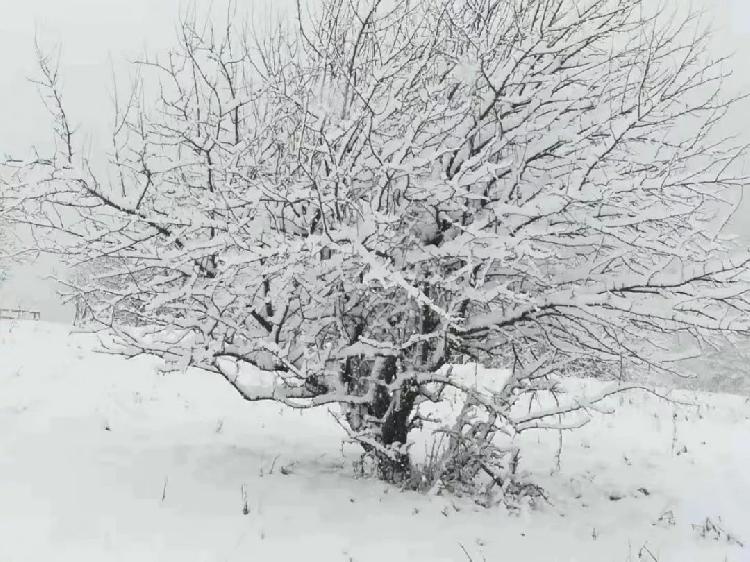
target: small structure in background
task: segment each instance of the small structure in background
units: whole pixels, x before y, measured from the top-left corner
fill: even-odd
[[[0,308],[0,319],[32,320],[36,321],[40,320],[40,311],[35,311],[27,310],[18,308],[14,309]]]

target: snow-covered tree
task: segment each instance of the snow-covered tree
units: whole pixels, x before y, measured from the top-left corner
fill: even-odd
[[[108,174],[95,174],[86,158],[75,154],[55,74],[41,68],[62,150],[48,163],[36,163],[37,180],[23,185],[24,199],[37,227],[67,233],[57,247],[77,263],[98,260],[101,266],[76,287],[101,324],[117,334],[120,353],[154,353],[180,366],[196,366],[224,377],[248,401],[273,400],[301,408],[330,405],[343,429],[376,460],[381,477],[399,480],[409,473],[408,433],[426,420],[426,405],[457,397],[462,407],[450,426],[437,424],[447,437],[437,476],[444,482],[471,482],[481,475],[507,487],[518,453],[499,438],[534,428],[577,428],[604,396],[630,387],[621,383],[596,396],[560,396],[560,378],[573,375],[619,376],[638,368],[669,368],[669,348],[676,334],[702,345],[747,330],[748,286],[742,278],[748,255],[734,252],[720,232],[741,183],[733,164],[743,153],[715,133],[733,100],[722,97],[723,61],[709,58],[708,39],[697,16],[680,17],[643,0],[325,0],[320,10],[271,35],[253,36],[244,26],[182,22],[175,49],[139,63],[139,77],[130,96],[117,99]],[[461,362],[505,369],[506,377],[472,380]],[[529,400],[546,394],[553,402]]]
[[[11,263],[17,260],[17,241],[13,231],[12,225],[9,219],[10,213],[9,205],[6,201],[6,197],[10,190],[9,185],[9,180],[5,179],[0,174],[0,285],[8,279]]]

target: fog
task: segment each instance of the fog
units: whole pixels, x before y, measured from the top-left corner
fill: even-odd
[[[106,134],[111,112],[112,71],[124,83],[127,79],[127,62],[146,52],[154,53],[164,49],[173,42],[175,24],[181,11],[190,8],[203,12],[222,3],[209,0],[197,0],[188,4],[176,0],[0,0],[0,155],[25,154],[33,146],[44,147],[50,144],[49,120],[30,79],[35,73],[35,36],[46,49],[56,45],[61,46],[63,90],[69,114],[79,136],[93,152],[108,141]],[[716,30],[715,45],[717,54],[735,52],[732,68],[735,74],[727,85],[728,92],[750,91],[750,67],[745,63],[750,57],[750,0],[702,0]],[[41,310],[44,319],[65,320],[71,313],[60,305],[55,284],[44,277],[55,273],[54,263],[49,260],[41,260],[34,265],[21,267],[12,272],[11,280],[0,288],[0,307],[16,305]],[[242,6],[251,12],[254,20],[261,23],[294,5],[291,0],[250,0]],[[750,103],[742,103],[735,111],[732,121],[733,132],[750,137]],[[744,206],[730,227],[735,232],[747,237],[750,233],[750,202]],[[685,0],[666,0],[682,6]]]

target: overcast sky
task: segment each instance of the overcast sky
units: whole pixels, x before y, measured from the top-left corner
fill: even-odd
[[[120,76],[125,73],[124,61],[135,58],[145,51],[157,52],[172,44],[176,17],[188,4],[180,0],[0,0],[0,155],[23,153],[32,145],[43,146],[49,139],[48,120],[34,87],[27,79],[35,73],[34,37],[38,35],[43,45],[61,44],[64,94],[70,117],[84,137],[95,146],[104,136],[110,114],[111,75],[113,66]],[[692,5],[704,4],[715,21],[717,54],[730,51],[736,53],[734,65],[735,76],[729,88],[750,92],[750,0],[692,0]],[[11,282],[0,288],[0,307],[15,304],[42,309],[46,318],[63,319],[67,313],[58,306],[54,286],[37,280],[40,275],[49,273],[47,265],[16,271]],[[279,11],[293,5],[292,0],[237,0],[240,4],[252,10],[258,18],[267,18],[269,6]],[[738,112],[734,121],[737,131],[750,136],[750,102]],[[734,226],[737,231],[750,233],[750,204]],[[193,0],[190,4],[202,11],[212,4],[223,4],[223,0]],[[683,6],[691,0],[665,0]]]

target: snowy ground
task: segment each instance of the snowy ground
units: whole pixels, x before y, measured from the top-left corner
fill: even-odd
[[[282,561],[574,561],[726,562],[750,560],[750,402],[740,396],[682,393],[680,397],[701,403],[699,408],[675,407],[643,394],[625,397],[616,416],[604,416],[576,434],[566,434],[559,472],[552,473],[557,434],[525,436],[523,465],[549,492],[551,504],[517,513],[479,507],[466,500],[398,491],[374,480],[355,478],[351,466],[357,450],[340,448],[340,431],[325,410],[297,413],[272,405],[247,405],[221,381],[201,373],[161,375],[154,359],[127,360],[93,353],[91,338],[69,335],[65,327],[48,324],[0,322],[0,561]],[[694,526],[705,525],[707,517],[720,528],[702,533]]]

